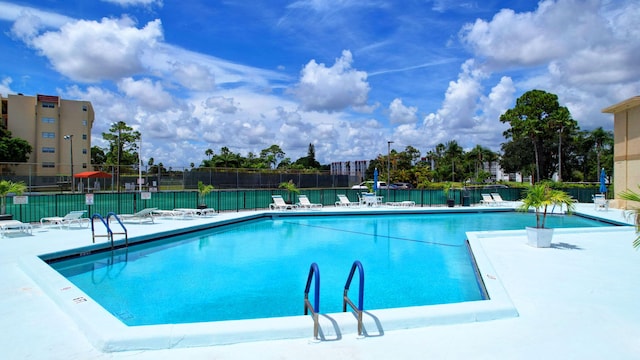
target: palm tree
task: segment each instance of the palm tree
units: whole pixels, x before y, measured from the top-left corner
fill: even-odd
[[[632,218],[633,216],[634,220],[636,228],[636,233],[638,236],[633,243],[633,247],[637,249],[640,248],[640,208],[636,207],[631,210]],[[640,203],[640,194],[627,189],[627,190],[619,194],[620,198],[624,200]],[[638,187],[640,188],[640,184]]]
[[[0,214],[4,215],[6,212],[6,196],[10,193],[14,193],[18,195],[22,194],[26,190],[26,186],[23,182],[19,182],[15,183],[11,181],[5,180],[0,180]]]

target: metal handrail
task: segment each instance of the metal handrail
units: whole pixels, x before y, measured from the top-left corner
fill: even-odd
[[[363,329],[363,316],[364,282],[364,272],[363,267],[360,261],[356,260],[353,264],[346,282],[343,295],[343,312],[346,312],[348,303],[354,311],[355,311],[357,315],[358,327],[358,335],[362,335]],[[359,270],[359,284],[358,305],[356,308],[355,304],[348,298],[348,293],[356,268]]]
[[[308,277],[305,288],[304,297],[304,315],[308,315],[308,311],[310,311],[313,318],[314,324],[314,338],[318,340],[319,325],[319,321],[318,316],[320,309],[320,274],[318,266],[316,263],[312,263],[309,272]],[[311,282],[314,277],[315,273],[314,292],[314,305],[311,304],[308,298]]]
[[[128,248],[128,233],[126,228],[120,219],[115,212],[109,212],[106,219],[107,221],[107,225],[110,229],[109,222],[109,220],[113,217],[119,224],[123,230],[123,232],[115,233],[111,230],[112,238],[114,234],[123,235],[125,235],[125,243]],[[112,243],[113,245],[113,240]]]
[[[95,243],[95,238],[98,237],[108,237],[111,243],[111,246],[112,250],[114,246],[113,239],[113,234],[109,226],[107,221],[98,213],[94,213],[91,217],[91,221],[92,239],[93,243]],[[95,232],[94,219],[99,219],[105,226],[107,231],[107,235],[96,235]]]

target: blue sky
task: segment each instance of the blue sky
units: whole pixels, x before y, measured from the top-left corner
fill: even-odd
[[[92,101],[96,114],[93,130],[93,145],[105,146],[100,137],[113,122],[124,121],[143,134],[143,161],[151,157],[167,166],[199,165],[209,147],[217,154],[223,146],[245,156],[277,143],[292,160],[305,156],[310,142],[315,145],[317,159],[322,162],[371,159],[387,152],[387,141],[393,141],[392,147],[400,151],[410,144],[424,154],[438,144],[454,139],[467,150],[478,144],[498,151],[506,127],[498,118],[527,90],[540,89],[557,94],[562,105],[567,106],[582,129],[589,130],[599,126],[612,130],[612,115],[601,113],[601,109],[640,93],[640,8],[635,0],[477,1],[421,0],[295,0],[217,1],[202,0],[0,1],[0,94],[45,94]]]

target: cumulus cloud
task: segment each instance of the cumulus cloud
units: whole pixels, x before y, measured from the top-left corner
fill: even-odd
[[[417,120],[417,107],[408,107],[403,104],[401,99],[395,98],[391,103],[389,107],[389,117],[392,124],[404,124],[415,123]]]
[[[150,22],[141,29],[136,28],[130,18],[124,17],[120,19],[111,19],[103,18],[100,22],[83,20],[63,25],[59,31],[49,31],[34,37],[30,40],[29,44],[38,50],[40,54],[48,58],[54,68],[62,74],[76,81],[93,82],[105,79],[114,79],[134,75],[142,71],[143,67],[140,58],[141,53],[151,50],[157,42],[161,40],[163,36],[160,19]]]
[[[195,63],[175,63],[173,70],[173,76],[180,85],[191,90],[204,91],[212,90],[215,86],[215,77],[211,70],[206,65]]]
[[[10,85],[12,82],[12,78],[10,77],[4,77],[0,83],[0,94],[4,96],[9,96],[7,95],[14,92],[10,89]]]
[[[234,98],[227,98],[220,96],[213,96],[215,97],[210,97],[206,99],[205,104],[206,107],[217,110],[221,113],[228,114],[233,114],[237,112],[238,108],[234,102]]]
[[[336,60],[333,66],[327,67],[324,63],[319,64],[313,59],[302,69],[300,80],[293,91],[300,101],[303,109],[307,110],[332,112],[342,110],[350,106],[361,106],[366,105],[370,88],[367,82],[367,76],[366,72],[353,69],[352,65],[353,59],[350,51],[344,50],[341,57]]]
[[[134,99],[142,106],[155,110],[164,110],[170,108],[173,104],[172,96],[163,89],[162,85],[158,82],[154,82],[147,78],[140,80],[135,80],[132,78],[125,78],[118,82],[118,87],[125,95]]]

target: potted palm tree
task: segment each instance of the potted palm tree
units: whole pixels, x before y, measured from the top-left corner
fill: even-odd
[[[553,189],[546,183],[538,183],[525,190],[525,197],[521,200],[522,204],[518,209],[519,211],[528,212],[530,208],[534,208],[536,219],[536,227],[527,227],[528,245],[540,248],[550,247],[553,235],[553,229],[545,226],[549,206],[553,207],[558,206],[567,208],[567,213],[571,213],[575,207],[573,198],[564,191]]]
[[[198,181],[198,209],[206,209],[207,207],[205,200],[206,195],[208,195],[214,188],[214,186],[210,184],[209,185],[205,185],[202,181]]]
[[[279,184],[279,188],[281,188],[287,190],[287,195],[288,201],[287,199],[286,203],[291,204],[293,204],[293,200],[291,198],[291,194],[294,193],[298,194],[301,192],[300,191],[296,186],[292,180],[287,181],[289,182],[283,182]]]
[[[633,243],[633,247],[637,249],[640,248],[640,208],[636,207],[631,210],[630,214],[634,218],[634,222],[636,227],[636,231],[637,237]],[[627,190],[619,194],[620,198],[624,200],[640,203],[640,194],[627,189]],[[640,188],[640,184],[638,187]]]
[[[0,180],[0,214],[5,218],[6,210],[6,198],[8,194],[13,193],[17,195],[21,195],[26,189],[26,185],[22,182],[14,182],[7,180]],[[8,214],[9,220],[10,220],[12,216]]]

